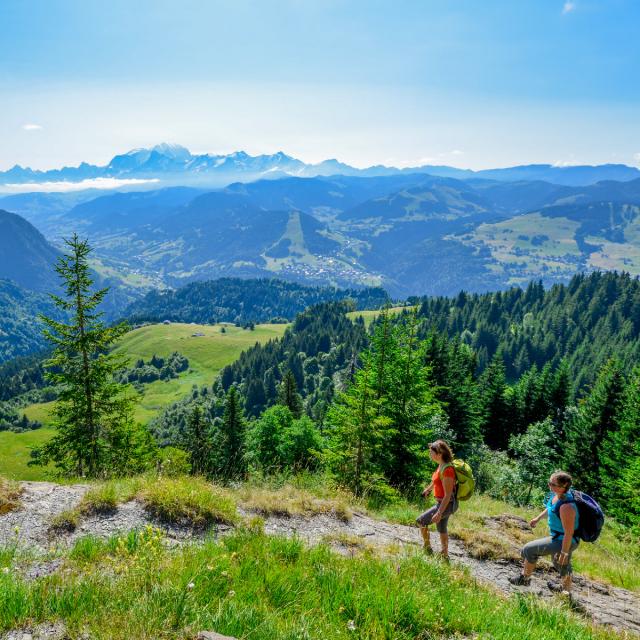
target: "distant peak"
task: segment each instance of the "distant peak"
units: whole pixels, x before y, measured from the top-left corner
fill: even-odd
[[[168,143],[164,142],[154,146],[152,150],[162,155],[178,159],[186,159],[191,158],[191,153],[187,148],[178,144]]]

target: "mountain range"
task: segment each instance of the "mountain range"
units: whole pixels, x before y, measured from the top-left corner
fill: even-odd
[[[503,181],[542,181],[571,186],[582,186],[605,180],[626,181],[640,178],[640,169],[620,164],[608,164],[596,166],[557,166],[546,164],[526,165],[475,171],[440,165],[426,165],[404,168],[377,165],[364,168],[355,168],[332,158],[316,164],[305,163],[280,151],[274,154],[252,156],[241,150],[227,154],[193,154],[181,145],[162,143],[151,148],[134,150],[115,156],[106,165],[100,166],[82,162],[79,166],[42,171],[16,165],[10,169],[0,173],[0,191],[10,192],[16,188],[24,189],[24,185],[62,182],[77,183],[98,178],[132,179],[153,181],[154,186],[183,185],[211,188],[223,186],[235,181],[250,181],[265,178],[329,176],[337,175],[366,177],[418,173],[463,180],[480,179]]]
[[[384,286],[394,298],[422,294],[451,295],[461,290],[478,291],[501,288],[539,278],[548,284],[567,281],[575,272],[599,269],[628,271],[640,275],[640,181],[604,181],[580,187],[536,181],[461,180],[418,173],[402,173],[388,176],[291,177],[234,184],[215,191],[184,186],[95,196],[94,191],[83,202],[77,194],[14,195],[0,199],[0,205],[28,218],[56,244],[73,229],[88,237],[95,249],[92,265],[103,281],[122,285],[121,296],[130,300],[150,288],[178,287],[193,281],[227,277],[275,277],[304,283],[339,286]],[[12,278],[12,274],[0,269],[0,277]]]

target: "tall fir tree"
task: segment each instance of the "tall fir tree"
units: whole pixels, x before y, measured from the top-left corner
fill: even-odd
[[[640,527],[640,502],[635,501],[630,491],[635,485],[628,469],[639,469],[638,459],[640,459],[640,367],[636,367],[632,373],[624,391],[617,430],[611,431],[606,435],[602,444],[600,482],[607,509],[620,521],[630,524],[636,519],[635,525]],[[640,477],[635,483],[636,487],[640,487]]]
[[[278,403],[289,408],[294,418],[300,418],[303,411],[303,405],[301,397],[298,392],[298,388],[295,377],[292,371],[288,370],[283,379],[280,385],[278,395]]]
[[[382,469],[379,463],[381,450],[387,439],[390,420],[379,412],[381,400],[377,398],[375,373],[370,359],[365,358],[363,367],[356,372],[352,383],[345,392],[339,394],[329,410],[327,416],[328,446],[324,453],[324,461],[340,482],[346,486],[359,496],[374,490],[383,481]]]
[[[603,444],[619,429],[622,413],[625,385],[625,380],[619,362],[610,359],[602,368],[588,395],[581,404],[573,419],[567,423],[567,444],[565,448],[565,465],[575,478],[576,483],[581,490],[599,497],[603,494],[600,477],[603,460]]]
[[[102,322],[102,314],[98,309],[109,289],[92,290],[93,282],[88,260],[91,249],[87,241],[75,234],[64,242],[68,252],[59,258],[56,269],[63,286],[64,296],[51,295],[54,303],[69,319],[66,323],[42,315],[46,327],[45,335],[54,346],[54,353],[47,363],[47,379],[59,388],[59,394],[53,410],[53,422],[57,432],[50,441],[32,452],[32,463],[45,465],[52,462],[64,473],[95,477],[117,472],[126,472],[128,467],[139,467],[142,458],[148,455],[152,443],[133,421],[134,396],[130,389],[114,380],[127,367],[126,357],[111,350],[114,344],[129,328],[123,323],[109,327]]]
[[[190,414],[183,434],[182,445],[189,455],[192,473],[198,475],[207,475],[211,469],[211,458],[212,452],[211,431],[209,423],[206,419],[202,408],[199,404],[195,404]]]
[[[246,448],[246,425],[242,408],[242,401],[235,386],[231,386],[227,393],[223,417],[215,437],[216,474],[226,479],[238,479],[244,477],[247,471]]]
[[[479,411],[485,442],[491,449],[507,449],[509,437],[513,430],[510,424],[510,412],[507,395],[507,387],[504,361],[501,353],[496,353],[486,370],[482,374],[479,381]]]
[[[425,343],[419,339],[417,313],[408,313],[389,333],[385,343],[378,348],[385,348],[389,374],[380,398],[382,411],[392,428],[388,433],[388,441],[383,453],[383,467],[385,475],[392,485],[405,491],[423,479],[427,459],[430,433],[428,426],[429,419],[441,411],[440,404],[436,399],[429,369],[425,362]],[[373,358],[377,355],[374,349]]]

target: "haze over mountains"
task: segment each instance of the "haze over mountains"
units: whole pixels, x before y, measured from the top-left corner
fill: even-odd
[[[304,283],[343,286],[384,286],[393,297],[493,290],[541,278],[546,284],[566,281],[577,271],[617,269],[640,275],[640,176],[638,169],[616,165],[573,167],[532,166],[477,172],[430,166],[428,170],[454,171],[464,179],[418,171],[381,169],[357,170],[341,165],[306,165],[281,153],[270,156],[195,156],[182,147],[161,145],[118,156],[102,169],[83,164],[81,168],[42,173],[11,170],[13,178],[66,179],[79,175],[148,176],[182,176],[186,184],[142,190],[86,190],[68,193],[22,193],[0,197],[3,224],[1,276],[31,290],[50,290],[54,278],[51,266],[64,237],[75,231],[88,237],[95,249],[93,265],[102,283],[118,284],[112,307],[127,304],[151,288],[178,287],[193,281],[228,277],[275,277]],[[244,170],[244,178],[217,189],[195,185],[188,177],[198,175],[230,176]],[[304,172],[339,169],[342,175],[304,177]],[[251,176],[268,174],[269,179],[250,181]],[[619,180],[599,180],[606,175],[616,175]],[[553,183],[538,177],[552,175]]]
[[[415,167],[401,168],[378,165],[360,169],[332,159],[315,164],[309,164],[280,152],[269,155],[252,156],[242,151],[225,154],[194,154],[180,145],[163,143],[148,149],[135,149],[112,158],[108,165],[98,166],[83,162],[76,167],[66,167],[44,171],[17,166],[0,173],[0,191],[25,190],[22,185],[61,182],[77,183],[98,178],[148,180],[163,185],[185,185],[219,187],[234,181],[249,181],[267,177],[276,178],[287,176],[311,177],[316,176],[346,175],[368,177],[420,172],[436,176],[463,179],[477,178],[502,181],[540,180],[572,186],[587,185],[603,180],[629,181],[640,177],[640,169],[620,164],[609,164],[597,166],[555,166],[547,164],[529,165],[475,171],[446,166],[424,165]]]

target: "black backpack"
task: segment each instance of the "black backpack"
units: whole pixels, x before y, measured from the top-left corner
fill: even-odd
[[[579,528],[574,532],[574,536],[586,542],[595,542],[601,533],[605,519],[603,511],[595,499],[585,493],[573,490],[573,499],[569,498],[565,501],[560,501],[556,502],[556,513],[558,513],[561,505],[568,503],[575,502],[579,515]]]

